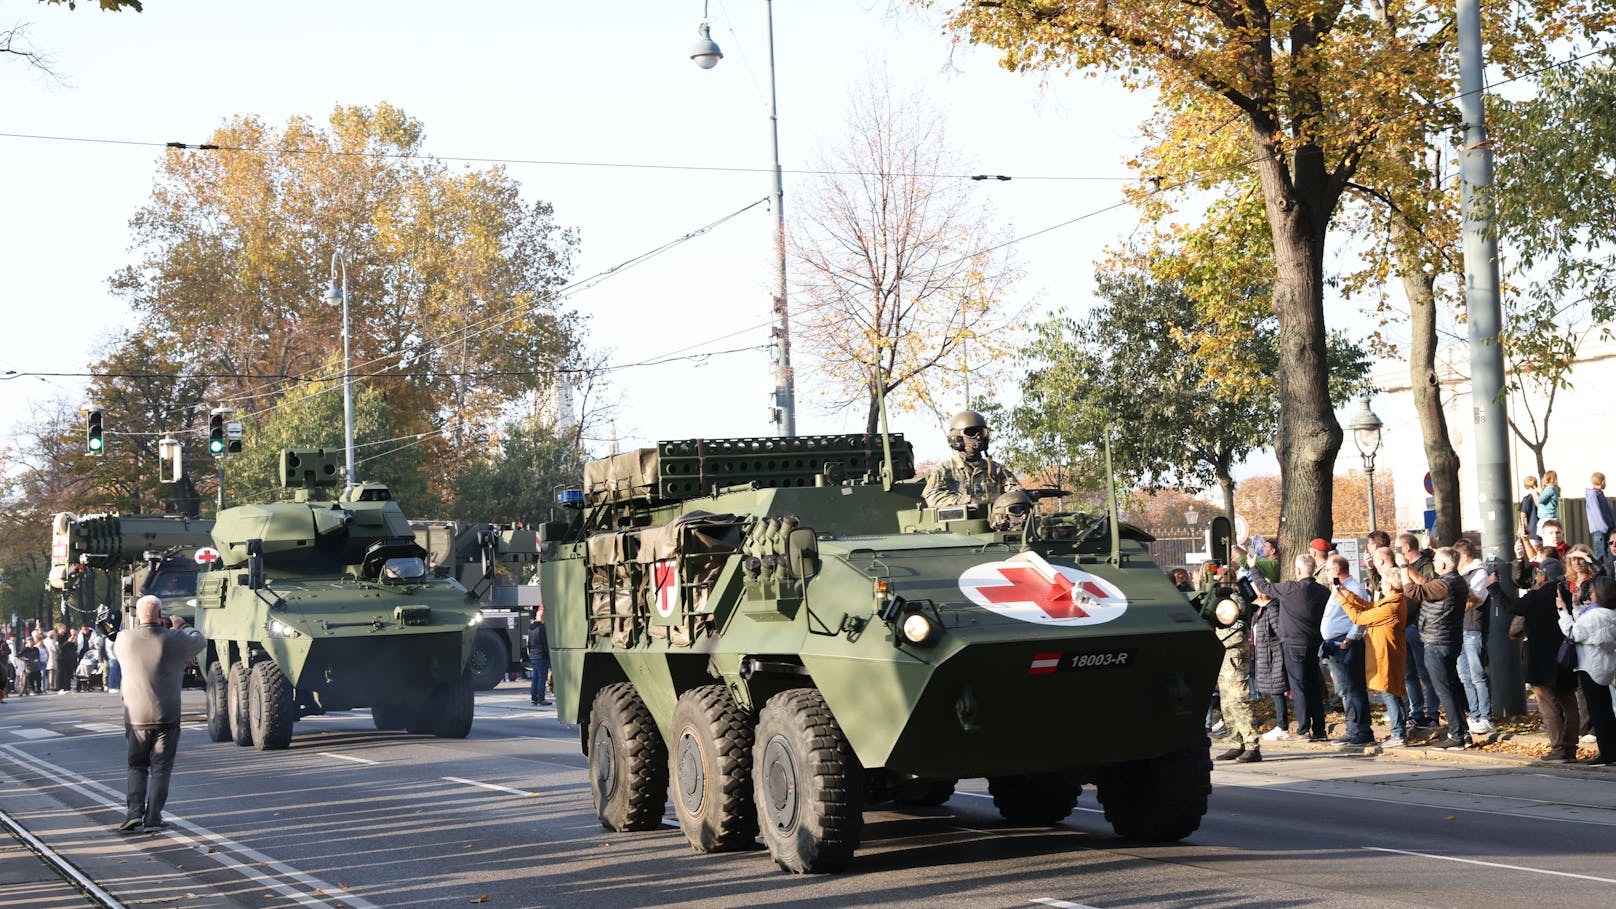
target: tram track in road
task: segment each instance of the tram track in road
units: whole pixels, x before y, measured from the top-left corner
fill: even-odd
[[[94,906],[104,909],[125,909],[125,905],[110,894],[74,864],[46,844],[7,811],[0,809],[0,825],[5,828],[13,839],[62,877],[66,882],[76,889]]]

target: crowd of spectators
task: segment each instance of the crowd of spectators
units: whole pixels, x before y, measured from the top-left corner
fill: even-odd
[[[1494,615],[1510,621],[1507,638],[1520,649],[1522,676],[1550,747],[1540,760],[1550,764],[1576,761],[1579,743],[1598,749],[1584,764],[1616,765],[1616,541],[1611,540],[1616,517],[1604,492],[1604,474],[1594,473],[1584,499],[1593,546],[1566,544],[1560,516],[1565,506],[1554,471],[1525,481],[1513,562],[1492,571],[1471,536],[1432,546],[1414,534],[1369,533],[1360,572],[1324,538],[1281,567],[1259,536],[1249,550],[1236,546],[1237,566],[1208,566],[1196,590],[1237,583],[1230,571],[1249,581],[1254,606],[1241,621],[1248,630],[1238,665],[1249,668],[1249,691],[1236,686],[1235,698],[1264,695],[1274,699],[1275,725],[1260,740],[1301,740],[1355,747],[1407,748],[1414,742],[1440,749],[1470,748],[1495,736],[1488,658],[1489,625]],[[1261,760],[1257,745],[1238,738],[1217,759]],[[1332,689],[1344,716],[1335,738],[1328,738],[1325,716]],[[1384,708],[1385,736],[1377,741],[1371,721],[1371,692]],[[1227,704],[1231,689],[1220,676],[1220,695]]]
[[[61,622],[51,627],[28,623],[19,628],[7,629],[0,638],[0,699],[9,695],[24,696],[45,694],[51,692],[62,695],[72,692],[102,689],[117,691],[117,679],[109,676],[109,647],[105,637],[87,624],[75,630]]]

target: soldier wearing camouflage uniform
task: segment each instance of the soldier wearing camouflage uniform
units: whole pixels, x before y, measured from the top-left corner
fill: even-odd
[[[1237,760],[1241,762],[1256,762],[1261,760],[1260,745],[1249,700],[1250,662],[1247,628],[1246,612],[1231,589],[1219,587],[1209,573],[1209,583],[1202,595],[1202,615],[1211,625],[1225,648],[1217,682],[1222,713],[1232,743],[1230,748],[1214,757],[1218,761]]]
[[[1009,469],[988,457],[986,453],[990,438],[988,427],[984,417],[975,411],[964,411],[953,418],[947,436],[950,446],[958,453],[937,465],[926,481],[923,493],[926,504],[932,508],[973,504],[991,504],[1003,493],[1021,488],[1019,481]]]

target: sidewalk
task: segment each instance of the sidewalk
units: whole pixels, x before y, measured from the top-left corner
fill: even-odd
[[[1616,782],[1616,767],[1542,763],[1536,758],[1548,750],[1548,738],[1538,731],[1508,731],[1506,725],[1500,723],[1500,730],[1490,736],[1470,736],[1476,747],[1461,749],[1436,749],[1425,743],[1443,738],[1445,730],[1433,727],[1410,737],[1408,746],[1387,749],[1379,745],[1345,746],[1311,742],[1294,737],[1284,740],[1262,740],[1261,747],[1264,752],[1285,753],[1364,754],[1387,758],[1422,761],[1444,761],[1461,764],[1503,766],[1525,766],[1545,770],[1561,770],[1594,774],[1606,774]],[[1332,714],[1328,726],[1331,736],[1342,734],[1342,725],[1337,714]],[[1372,727],[1377,740],[1384,739],[1390,730],[1383,723]],[[1597,749],[1585,744],[1579,748],[1579,758],[1592,757]],[[1226,739],[1214,739],[1213,750],[1217,751]]]

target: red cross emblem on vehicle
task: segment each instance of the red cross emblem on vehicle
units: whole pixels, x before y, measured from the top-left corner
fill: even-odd
[[[206,567],[211,565],[221,559],[221,555],[218,550],[211,547],[204,547],[197,549],[194,555],[194,559],[198,564]]]
[[[972,602],[1009,618],[1036,623],[1059,625],[1090,625],[1112,621],[1126,611],[1129,602],[1116,585],[1096,575],[1071,567],[1052,564],[1029,550],[1007,560],[976,565],[962,573],[958,582],[962,593]]]

